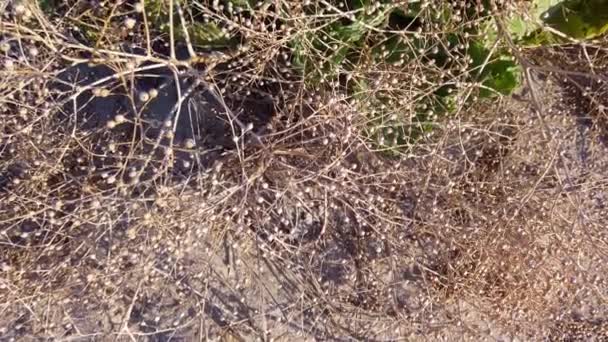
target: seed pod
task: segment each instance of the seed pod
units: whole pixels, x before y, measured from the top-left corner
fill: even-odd
[[[125,27],[130,30],[134,28],[136,24],[136,20],[132,18],[126,18],[124,22]]]
[[[0,51],[6,53],[10,50],[11,47],[9,43],[7,42],[4,42],[0,43]]]
[[[24,5],[22,4],[16,4],[14,8],[14,13],[18,16],[19,16],[23,15],[26,11],[26,9]]]
[[[12,70],[14,68],[14,64],[13,60],[9,59],[6,59],[4,62],[4,67],[8,70]]]
[[[126,120],[125,116],[120,114],[119,114],[114,117],[114,121],[118,124],[124,123]]]
[[[190,149],[194,148],[196,145],[196,141],[195,143],[194,139],[187,139],[184,143],[184,147]]]
[[[150,94],[147,92],[143,91],[139,93],[138,97],[141,102],[145,102],[149,100],[150,98]]]

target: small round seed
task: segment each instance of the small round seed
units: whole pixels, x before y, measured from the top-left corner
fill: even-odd
[[[147,92],[143,91],[139,93],[138,97],[141,102],[145,102],[149,100],[150,98],[150,94]]]

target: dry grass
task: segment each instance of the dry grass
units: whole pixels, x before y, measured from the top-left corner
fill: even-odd
[[[212,2],[168,0],[164,2],[107,2],[93,7],[81,1],[66,1],[53,16],[31,1],[0,3],[1,23],[0,116],[0,336],[9,340],[226,340],[494,340],[602,340],[607,338],[608,246],[606,104],[606,41],[522,50],[515,55],[531,71],[523,94],[475,101],[481,85],[471,80],[471,65],[455,46],[453,53],[458,67],[447,72],[419,56],[406,65],[378,62],[364,52],[354,65],[341,64],[335,77],[320,68],[321,80],[308,80],[316,72],[298,73],[290,43],[299,41],[312,61],[327,57],[307,36],[353,14],[322,1],[311,2],[315,12],[307,15],[302,2],[270,2],[239,14]],[[199,16],[217,24],[239,43],[231,48],[211,53],[183,32]],[[449,115],[418,116],[417,107],[429,92],[446,85],[456,85],[455,110]],[[148,9],[175,7],[166,30],[155,27]],[[353,95],[340,77],[368,80],[372,85],[365,93]],[[414,139],[379,141],[393,129],[420,135]],[[428,35],[428,42],[444,42],[442,28],[431,25],[419,35]],[[517,5],[493,8],[497,18]],[[384,107],[372,100],[379,95],[389,98]]]

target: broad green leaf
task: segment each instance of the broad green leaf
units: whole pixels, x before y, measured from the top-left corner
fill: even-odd
[[[561,32],[563,34],[575,39],[592,39],[605,33],[608,32],[608,0],[578,0],[554,1],[544,0],[549,6],[544,6],[538,10],[536,14],[542,20],[543,24]],[[521,41],[525,45],[544,45],[568,42],[568,40],[547,30],[540,28]]]
[[[527,7],[523,7],[521,11],[514,11],[509,14],[505,21],[506,29],[514,41],[523,45],[532,45],[536,44],[534,40],[529,37],[538,34],[541,30],[543,23],[541,16],[550,8],[560,3],[561,0],[535,0],[527,4]],[[488,20],[484,25],[483,31],[484,33],[484,45],[489,48],[493,45],[497,37],[497,29],[494,20]]]
[[[534,24],[524,18],[520,16],[516,16],[508,21],[508,25],[507,29],[511,35],[516,40],[526,36],[533,31],[531,28]]]
[[[520,80],[520,68],[512,60],[504,58],[493,62],[487,66],[487,70],[484,70],[484,85],[504,95],[509,95],[518,87]],[[491,91],[483,89],[479,93],[484,97],[492,96]]]
[[[573,38],[580,39],[590,39],[598,36],[608,31],[608,0],[571,0],[564,1],[548,9],[543,15],[544,22],[549,26]]]
[[[483,46],[482,42],[472,42],[468,50],[468,54],[472,59],[475,72],[475,77],[486,87],[490,88],[499,93],[506,95],[510,94],[519,86],[520,80],[520,68],[508,55],[499,55],[498,58],[493,56],[489,56],[489,50]],[[491,91],[487,89],[481,89],[479,94],[483,97],[490,97],[495,94]],[[488,59],[488,63],[484,65],[485,60]]]

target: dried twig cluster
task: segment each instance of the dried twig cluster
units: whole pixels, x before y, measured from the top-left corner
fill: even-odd
[[[81,1],[53,2],[10,1],[0,5],[0,116],[0,310],[3,314],[0,334],[10,338],[157,339],[325,339],[396,340],[410,337],[558,339],[606,334],[607,275],[605,117],[606,42],[516,52],[516,58],[526,63],[529,82],[539,82],[556,93],[543,92],[539,83],[529,84],[532,102],[503,98],[469,104],[483,85],[470,80],[471,64],[461,51],[467,43],[446,47],[457,67],[445,71],[423,56],[443,42],[441,29],[424,10],[441,2],[422,1],[424,28],[414,33],[429,43],[417,59],[380,62],[364,54],[357,65],[341,64],[336,74],[321,62],[332,44],[320,48],[313,36],[328,23],[349,20],[361,9],[349,9],[340,1],[265,2],[243,7],[239,1],[156,1],[104,1],[95,7]],[[418,100],[445,85],[458,92],[455,111],[444,118]],[[188,28],[194,23],[214,23],[231,47],[207,49]],[[294,40],[321,63],[305,74],[295,66]],[[388,1],[367,7],[368,15],[408,2]],[[353,95],[350,79],[366,79],[371,87]],[[452,25],[472,25],[480,18],[464,18],[469,2],[461,2],[463,16]],[[393,130],[423,133],[409,140],[398,139]],[[155,26],[153,10],[167,14],[162,26]],[[497,17],[512,7],[507,3],[492,8]],[[43,11],[42,4],[53,3],[60,16]],[[378,94],[387,99],[383,105],[373,101]],[[418,121],[419,110],[430,113]]]

